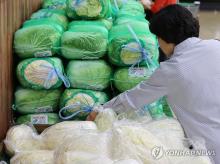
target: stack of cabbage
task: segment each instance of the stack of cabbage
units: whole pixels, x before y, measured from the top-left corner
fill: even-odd
[[[60,110],[59,114],[62,119],[85,120],[94,105],[103,104],[108,101],[108,95],[103,91],[109,87],[112,74],[112,70],[108,63],[103,59],[107,52],[108,40],[108,32],[112,26],[112,22],[109,18],[111,11],[110,0],[67,0],[67,9],[66,11],[69,18],[74,20],[69,24],[68,29],[63,35],[61,41],[61,49],[62,55],[68,62],[66,69],[66,73],[69,80],[71,89],[66,89],[62,95],[60,103]]]
[[[111,67],[102,59],[98,59],[105,55],[107,49],[108,37],[108,29],[109,24],[102,20],[99,21],[73,21],[69,26],[69,30],[65,32],[62,38],[62,55],[67,59],[75,59],[68,62],[66,69],[66,73],[68,78],[70,82],[71,89],[65,91],[62,97],[60,105],[61,108],[60,115],[63,119],[68,118],[72,118],[70,116],[76,112],[82,110],[77,116],[71,119],[85,119],[88,114],[84,109],[87,108],[91,108],[95,105],[104,103],[108,101],[107,95],[102,91],[109,86],[112,73]]]
[[[68,20],[64,10],[59,10],[60,8],[65,9],[65,3],[62,3],[59,7],[54,4],[54,7],[48,7],[52,5],[52,1],[44,1],[44,7],[49,9],[42,9],[38,11],[31,16],[31,19],[24,22],[22,28],[15,32],[14,43],[15,52],[22,60],[18,62],[17,71],[17,77],[20,84],[15,93],[15,104],[13,107],[20,116],[15,122],[19,124],[23,123],[44,124],[54,124],[60,121],[57,112],[62,91],[61,88],[63,82],[67,83],[63,74],[64,70],[63,65],[61,60],[55,56],[60,53],[61,37],[68,25]]]
[[[119,121],[112,109],[105,109],[100,112],[95,121],[96,123],[88,121],[71,121],[59,123],[48,128],[39,135],[30,127],[26,125],[21,125],[13,127],[8,131],[5,141],[4,141],[7,151],[10,155],[14,155],[10,162],[12,164],[34,164],[38,163],[53,164],[125,164],[147,164],[151,163],[166,164],[182,164],[189,163],[189,161],[194,164],[211,164],[210,159],[206,156],[173,156],[157,154],[159,158],[156,158],[152,155],[153,151],[157,148],[164,151],[171,150],[190,151],[190,149],[185,146],[187,140],[193,141],[185,138],[183,130],[181,126],[177,120],[170,118],[162,119],[154,121],[150,120],[149,121],[125,119]],[[192,142],[194,149],[191,151],[202,150],[206,151],[204,146],[197,141]]]
[[[114,25],[109,33],[109,37],[108,56],[111,63],[119,67],[116,70],[113,77],[114,81],[114,85],[121,93],[134,87],[142,81],[147,80],[151,75],[158,65],[158,45],[156,37],[149,30],[149,23],[145,19],[144,11],[143,7],[139,2],[133,1],[128,1],[123,4],[117,12],[115,16]],[[163,104],[166,104],[166,115],[172,116],[165,99],[163,98],[149,105],[146,105],[144,109],[149,110],[153,118],[164,117]],[[114,1],[116,5],[118,1]]]

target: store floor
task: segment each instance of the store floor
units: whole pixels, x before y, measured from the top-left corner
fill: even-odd
[[[199,13],[200,29],[200,37],[204,39],[212,39],[210,38],[220,39],[220,11],[202,11]]]

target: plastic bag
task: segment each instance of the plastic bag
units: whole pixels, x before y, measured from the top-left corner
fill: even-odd
[[[56,47],[60,47],[61,41],[61,37],[64,30],[62,26],[51,20],[31,20],[24,23],[23,28],[22,28],[15,32],[14,40],[14,44],[15,52],[20,58],[41,57],[47,56],[51,56],[57,53],[59,53],[59,51]]]
[[[148,24],[147,22],[135,21],[137,22],[130,21],[132,22],[117,25],[112,27],[112,28],[109,34],[109,39],[108,54],[110,62],[118,66],[126,66],[133,65],[131,66],[140,65],[151,65],[151,67],[157,67],[158,64],[156,62],[158,58],[158,53],[159,55],[157,43],[156,36],[151,33],[150,33]]]
[[[72,153],[77,152],[83,152],[95,155],[100,156],[111,158],[111,133],[104,133],[88,131],[81,131],[81,135],[75,135],[69,136],[69,138],[63,142],[61,146],[57,149],[56,154],[57,159],[56,160],[58,161],[64,157],[65,159],[65,153],[70,152]]]
[[[68,28],[71,29],[77,26],[80,26],[85,27],[85,26],[104,27],[108,30],[110,30],[112,26],[113,22],[113,19],[112,18],[108,18],[106,19],[90,20],[78,20],[70,22]],[[87,32],[89,32],[88,29]]]
[[[159,99],[158,101],[156,101],[148,105],[144,106],[144,110],[148,110],[150,114],[153,119],[160,119],[166,117],[166,116],[163,110],[163,106],[160,101]]]
[[[44,144],[47,150],[53,150],[55,149],[66,140],[70,137],[73,136],[77,138],[77,137],[81,136],[82,133],[86,131],[92,132],[96,132],[97,131],[97,127],[95,123],[88,121],[65,121],[67,122],[62,122],[54,125],[48,128],[41,133],[41,136]]]
[[[117,115],[116,114],[112,109],[107,108],[105,109],[99,109],[98,114],[96,117],[97,118],[93,121],[95,122],[97,126],[100,131],[105,131],[111,129],[114,123],[117,119]]]
[[[142,162],[132,159],[125,159],[123,160],[118,160],[113,163],[115,164],[144,164]]]
[[[99,0],[101,1],[95,0],[67,0],[67,14],[70,18],[75,19],[93,19],[106,18],[110,17],[111,13],[111,6],[110,1],[106,0]]]
[[[67,19],[65,11],[59,10],[46,9],[43,9],[39,10],[31,15],[31,19],[37,20],[41,20],[47,18],[49,18],[49,20],[53,20],[57,22],[56,23],[62,26],[63,26],[64,29],[67,29],[68,23],[68,19]]]
[[[40,151],[28,151],[17,153],[16,154],[10,161],[10,164],[54,164],[54,160],[53,151],[45,151],[47,150],[43,151],[42,150]]]
[[[80,61],[76,61],[72,60],[74,61],[70,61],[66,69],[67,77],[69,78],[70,82],[72,88],[89,89],[93,90],[97,90],[99,91],[104,89],[108,87],[110,83],[110,80],[112,73],[111,67],[103,60],[96,60]]]
[[[113,159],[121,159],[131,158],[136,160],[141,163],[142,162],[145,164],[149,163],[154,164],[170,164],[170,160],[166,157],[162,157],[164,158],[156,160],[152,155],[152,150],[156,147],[165,147],[152,133],[142,127],[141,124],[138,124],[134,122],[122,121],[124,122],[118,122],[120,123],[114,125],[113,132],[113,141],[112,145],[113,149]]]
[[[172,149],[185,149],[184,143],[185,135],[182,127],[179,122],[175,119],[169,118],[163,118],[165,119],[154,120],[145,124],[143,124],[143,127],[148,130],[158,138],[167,148]]]
[[[65,32],[62,37],[62,56],[68,59],[96,59],[100,58],[104,56],[107,50],[108,38],[108,31],[104,25],[100,24],[101,22],[95,21],[97,22],[77,21],[72,21],[74,22],[70,23],[68,31]]]
[[[84,152],[80,152],[74,151],[75,152],[68,151],[70,152],[66,152],[61,156],[57,159],[55,164],[113,164],[113,161],[107,157],[96,154],[93,154]]]
[[[137,85],[141,82],[148,79],[151,76],[152,72],[145,67],[135,67],[131,69],[130,69],[126,67],[124,68],[119,68],[114,74],[113,81],[114,79],[114,86],[121,92],[123,92],[127,90],[131,89]]]
[[[122,17],[136,17],[137,19],[140,18],[144,18],[145,16],[144,8],[142,4],[138,1],[126,1],[128,2],[124,3],[120,10],[117,11],[116,15],[116,19]]]
[[[66,116],[74,116],[70,119],[76,119],[85,120],[89,113],[85,111],[81,111],[81,110],[83,107],[88,108],[93,108],[93,106],[103,104],[108,101],[108,97],[106,93],[97,91],[90,90],[76,89],[66,89],[63,94],[61,99],[60,104],[61,109],[60,112],[60,116],[65,119],[69,117]]]
[[[18,125],[10,128],[8,131],[5,139],[4,142],[6,148],[6,152],[11,156],[18,152],[25,151],[30,151],[44,149],[44,146],[42,142],[41,143],[41,138],[33,129],[33,128],[27,125]]]
[[[45,8],[51,9],[55,9],[66,10],[66,0],[44,0],[43,3],[42,7]]]
[[[61,94],[61,90],[57,89],[58,90],[35,90],[23,88],[18,88],[15,93],[15,103],[13,107],[16,111],[22,114],[44,113],[48,112],[52,112],[57,110],[58,108]]]
[[[166,97],[163,97],[160,101],[163,106],[163,111],[166,115],[166,116],[170,117],[174,117],[174,115],[171,108],[168,103],[166,99]]]
[[[32,58],[30,59],[26,59],[20,62],[17,67],[17,76],[20,83],[23,87],[25,87],[35,89],[54,89],[59,88],[62,84],[62,80],[67,87],[69,85],[68,81],[63,74],[64,69],[63,68],[62,62],[60,59],[56,58]]]

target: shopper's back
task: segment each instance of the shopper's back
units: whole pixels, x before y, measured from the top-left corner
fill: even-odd
[[[175,48],[174,54],[171,59],[163,63],[170,65],[175,71],[176,80],[171,81],[170,86],[170,94],[168,94],[168,101],[172,107],[177,117],[181,123],[189,138],[199,137],[197,136],[204,138],[208,149],[212,150],[214,149],[217,155],[212,157],[218,162],[216,164],[220,163],[220,93],[220,42],[216,40],[201,40],[197,38],[190,38],[183,42]]]

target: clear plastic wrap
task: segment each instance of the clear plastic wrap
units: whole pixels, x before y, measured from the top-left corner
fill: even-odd
[[[66,152],[57,160],[56,160],[55,164],[113,164],[113,161],[107,157],[96,154],[86,153],[88,152],[68,151],[70,152]]]
[[[57,164],[66,163],[63,161],[74,160],[72,161],[77,160],[75,156],[75,154],[80,154],[79,152],[87,153],[92,155],[95,156],[99,156],[109,158],[111,157],[111,133],[106,132],[106,133],[83,131],[85,132],[81,132],[81,136],[76,136],[74,135],[70,137],[57,149],[55,153]],[[73,154],[73,158],[71,155],[69,154]],[[85,159],[85,156],[83,159],[81,160]],[[90,157],[86,157],[87,158],[91,158]],[[79,158],[80,160],[81,158],[81,157]]]
[[[87,89],[100,91],[106,88],[110,85],[110,81],[112,73],[112,70],[108,63],[107,63],[103,60],[85,60],[81,61],[73,60],[68,63],[66,70],[67,77],[68,77],[72,88],[74,88]]]
[[[17,126],[11,127],[7,133],[6,138],[4,141],[6,149],[6,152],[11,156],[18,152],[25,151],[30,151],[44,149],[44,146],[42,142],[41,137],[37,134],[33,128],[27,125],[19,125]]]
[[[18,153],[10,160],[10,164],[54,164],[54,160],[53,151],[25,151],[27,152],[22,152]]]
[[[99,111],[99,112],[95,120],[95,122],[97,126],[100,131],[104,131],[108,130],[112,128],[113,124],[117,119],[117,115],[116,114],[112,109],[108,108],[100,110]]]
[[[183,149],[185,148],[184,143],[185,135],[183,129],[180,124],[176,119],[170,118],[163,118],[165,119],[154,120],[150,122],[143,124],[143,127],[152,133],[156,137],[165,145],[170,149]]]
[[[125,121],[120,122],[116,123],[118,124],[114,124],[113,133],[113,140],[112,144],[113,148],[112,151],[113,159],[126,159],[131,158],[137,160],[138,162],[142,162],[145,164],[149,164],[147,163],[154,164],[170,164],[170,160],[166,157],[157,160],[153,158],[151,152],[154,147],[165,147],[154,135],[147,130],[143,128],[140,124],[133,122]]]
[[[123,160],[119,160],[114,162],[114,164],[144,164],[141,162],[136,161],[138,160],[130,159],[125,159]]]
[[[55,149],[66,140],[70,137],[74,136],[74,138],[76,138],[82,135],[82,133],[86,131],[90,132],[95,132],[97,131],[97,127],[95,123],[90,121],[65,121],[67,122],[62,122],[50,127],[43,131],[41,135],[43,142],[45,145],[46,149],[50,150],[54,150]]]

